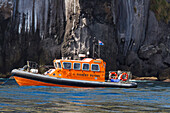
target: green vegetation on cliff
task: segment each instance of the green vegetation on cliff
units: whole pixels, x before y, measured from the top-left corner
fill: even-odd
[[[169,3],[165,0],[151,0],[150,9],[154,12],[156,17],[158,20],[159,22],[161,20],[167,23],[170,21],[170,4],[167,4]]]

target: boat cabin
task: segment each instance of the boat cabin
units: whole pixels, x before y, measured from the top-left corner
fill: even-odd
[[[75,79],[79,80],[96,81],[104,82],[105,80],[105,74],[106,62],[105,62],[101,59],[96,59],[86,58],[82,60],[61,60],[63,59],[58,60],[56,59],[53,61],[55,69],[51,69],[46,73],[47,75],[59,78]]]

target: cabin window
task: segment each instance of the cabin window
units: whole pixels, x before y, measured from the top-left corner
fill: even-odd
[[[80,70],[80,63],[74,63],[74,65],[73,69],[78,70]]]
[[[61,68],[61,63],[59,62],[55,63],[57,62],[54,63],[55,68]]]
[[[84,62],[82,70],[89,70],[89,64],[85,64]]]
[[[71,69],[71,63],[69,62],[63,62],[63,65],[64,69]]]
[[[91,70],[94,71],[100,71],[99,65],[97,64],[92,64],[91,66]]]
[[[57,67],[57,63],[55,61],[54,65],[56,69]]]
[[[61,68],[61,63],[60,62],[56,63],[58,64],[58,68]]]

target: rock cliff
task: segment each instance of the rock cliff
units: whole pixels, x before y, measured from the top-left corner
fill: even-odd
[[[96,43],[99,40],[103,42],[105,46],[101,46],[100,57],[107,62],[107,71],[112,70],[130,70],[136,76],[154,76],[162,80],[170,75],[169,71],[170,63],[170,19],[168,15],[170,15],[169,9],[170,9],[169,1],[162,0],[163,2],[148,0],[40,0],[42,1],[34,0],[0,0],[0,72],[4,73],[9,71],[14,68],[21,67],[28,60],[33,60],[41,64],[50,64],[54,58],[69,57],[76,59],[78,58],[78,54],[83,53],[89,57],[93,57],[93,50],[94,38]],[[98,47],[96,44],[95,51],[97,52]],[[166,6],[165,10],[161,5]],[[98,57],[96,53],[94,57]]]

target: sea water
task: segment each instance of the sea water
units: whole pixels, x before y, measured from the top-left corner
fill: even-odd
[[[15,80],[10,80],[4,85],[0,85],[0,112],[17,112],[21,113],[36,112],[57,112],[61,113],[66,112],[87,113],[94,112],[108,113],[113,112],[165,112],[170,112],[170,83],[161,82],[153,81],[138,82],[138,88],[81,88],[65,88],[57,87],[35,86],[18,86]]]

